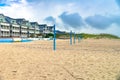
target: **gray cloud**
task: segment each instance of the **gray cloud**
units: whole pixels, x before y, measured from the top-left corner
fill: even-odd
[[[110,25],[114,23],[115,24],[120,25],[120,16],[116,15],[110,16],[110,17],[98,15],[93,15],[95,16],[90,16],[85,19],[86,23],[92,27],[96,28],[97,29],[106,29],[110,27]]]
[[[56,19],[54,17],[50,16],[49,16],[45,18],[44,21],[48,21],[47,22],[55,24],[56,23]]]
[[[96,15],[94,16],[90,16],[85,19],[86,23],[95,28],[100,29],[105,29],[109,27],[115,20],[116,23],[116,19],[107,17],[106,16]]]
[[[68,25],[73,28],[78,28],[83,26],[84,24],[81,16],[77,13],[68,14],[67,12],[63,12],[59,17],[62,21],[64,24]]]

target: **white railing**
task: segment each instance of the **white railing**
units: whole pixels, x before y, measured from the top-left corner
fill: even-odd
[[[34,30],[36,28],[30,27],[28,28]]]
[[[26,26],[21,26],[21,28],[29,28]]]
[[[3,36],[10,36],[10,33],[4,34],[6,33],[0,34]]]
[[[41,30],[38,28],[34,29],[37,30]]]
[[[14,30],[16,29],[12,30],[14,32],[20,32],[20,30]]]
[[[29,33],[34,33],[34,31],[29,31]]]
[[[50,33],[50,31],[46,30],[47,31],[43,31],[43,33]]]
[[[27,34],[22,34],[21,37],[27,37]]]
[[[41,32],[37,31],[34,33],[38,34]]]
[[[13,27],[21,27],[18,25],[12,24]]]
[[[1,31],[10,31],[10,29],[1,29]]]
[[[27,30],[22,30],[21,32],[25,33],[29,32]]]
[[[10,26],[10,24],[6,23],[0,23],[1,25]]]

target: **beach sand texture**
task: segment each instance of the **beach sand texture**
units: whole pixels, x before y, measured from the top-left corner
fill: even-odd
[[[6,43],[4,44],[0,43],[0,80],[120,80],[119,78],[120,74],[120,40],[110,39],[112,40],[104,39],[88,39],[84,40],[81,40],[79,44],[77,40],[75,45],[74,43],[71,47],[68,40],[57,40],[57,50],[55,51],[52,50],[52,41],[36,41],[24,43]]]

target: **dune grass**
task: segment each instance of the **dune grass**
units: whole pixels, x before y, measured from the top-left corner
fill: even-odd
[[[112,39],[120,39],[118,36],[110,34],[103,34],[105,33],[101,34],[90,34],[82,33],[77,35],[81,35],[83,37],[81,38],[87,39],[88,38],[101,39],[105,38]]]
[[[91,34],[83,33],[79,33],[81,34],[76,34],[76,38],[80,37],[84,39],[92,38],[95,39],[120,39],[120,37],[116,36],[117,35],[107,34],[102,33],[104,34]],[[56,37],[58,38],[62,38],[66,39],[70,38],[70,34],[68,33],[64,33],[66,34],[57,34]],[[74,37],[74,33],[72,36]]]

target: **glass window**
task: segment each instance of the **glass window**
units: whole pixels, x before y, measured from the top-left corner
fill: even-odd
[[[3,22],[3,19],[0,19],[0,22]]]

